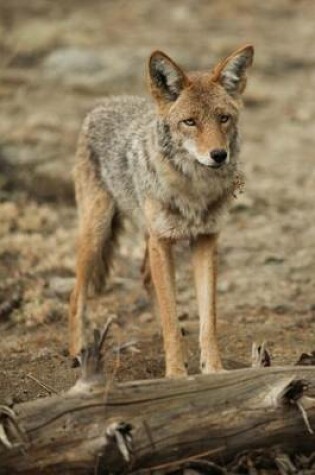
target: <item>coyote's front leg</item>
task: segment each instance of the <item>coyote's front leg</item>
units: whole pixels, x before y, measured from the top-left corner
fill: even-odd
[[[186,375],[181,344],[181,334],[177,320],[176,309],[176,302],[175,279],[174,266],[172,254],[172,246],[170,241],[165,239],[160,239],[154,235],[150,235],[148,244],[149,248],[150,265],[152,276],[157,298],[162,325],[164,342],[166,365],[166,376],[171,377],[180,377]]]
[[[216,333],[216,247],[217,235],[202,235],[197,238],[193,245],[193,262],[196,290],[200,322],[200,340],[201,360],[200,358],[201,372],[206,373],[217,372],[222,370],[222,365],[218,345]]]

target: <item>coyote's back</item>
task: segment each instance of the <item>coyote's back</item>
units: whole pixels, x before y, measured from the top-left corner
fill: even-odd
[[[146,159],[146,129],[154,117],[154,109],[152,104],[145,98],[129,96],[107,98],[90,113],[86,119],[81,133],[86,141],[89,152],[89,158],[93,163],[99,179],[99,184],[107,189],[114,199],[121,214],[127,216],[138,209],[137,182],[134,172],[135,168],[145,165]],[[77,166],[79,166],[81,158],[79,155]],[[136,159],[139,163],[135,164]]]

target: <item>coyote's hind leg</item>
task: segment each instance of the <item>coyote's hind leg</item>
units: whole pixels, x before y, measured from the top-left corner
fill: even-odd
[[[112,197],[101,181],[83,135],[80,140],[78,151],[78,161],[75,171],[75,178],[76,196],[79,213],[79,232],[76,269],[76,283],[70,299],[69,324],[70,340],[70,354],[74,356],[81,350],[85,343],[86,305],[89,284],[92,283],[96,291],[100,291],[106,281],[120,225],[119,215]]]
[[[85,333],[84,328],[87,324],[86,317],[86,303],[88,290],[90,282],[92,282],[97,291],[100,284],[100,280],[106,278],[109,268],[109,263],[112,245],[111,241],[113,234],[112,228],[115,210],[111,197],[107,194],[105,190],[99,192],[97,197],[93,197],[90,204],[85,211],[80,227],[77,256],[76,273],[76,283],[73,291],[71,295],[70,304],[69,326],[70,334],[70,354],[74,356],[81,350],[85,343]]]

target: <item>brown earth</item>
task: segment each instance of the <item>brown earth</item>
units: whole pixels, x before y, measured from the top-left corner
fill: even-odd
[[[228,223],[222,235],[220,248],[219,319],[220,344],[228,368],[237,362],[249,364],[252,341],[267,341],[275,363],[293,363],[300,353],[314,350],[315,308],[314,286],[315,282],[315,160],[314,156],[315,82],[315,3],[310,0],[280,0],[276,2],[183,0],[151,2],[143,0],[90,1],[2,0],[0,6],[0,95],[1,99],[0,144],[0,317],[1,339],[0,366],[0,401],[25,400],[47,394],[31,377],[35,377],[59,391],[71,386],[77,376],[67,356],[67,300],[73,283],[75,259],[76,211],[73,202],[71,174],[77,134],[84,115],[102,95],[114,93],[145,93],[144,69],[145,59],[153,48],[163,49],[188,68],[206,68],[241,44],[251,42],[256,46],[255,64],[251,72],[243,117],[243,166],[247,176],[246,192],[235,203]],[[116,315],[118,324],[113,330],[107,350],[109,364],[118,380],[163,376],[164,363],[160,330],[140,281],[139,272],[143,251],[142,239],[132,234],[122,239],[121,252],[106,292],[101,298],[90,300],[90,314],[96,326],[101,327],[110,315]],[[198,370],[197,334],[198,324],[187,248],[183,246],[177,251],[179,316],[184,330],[190,373]],[[127,342],[131,343],[118,358],[114,348]]]

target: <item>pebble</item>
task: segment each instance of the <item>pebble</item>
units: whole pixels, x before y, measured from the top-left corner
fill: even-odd
[[[139,317],[139,321],[142,323],[148,323],[152,321],[153,321],[154,317],[151,313],[147,312],[142,313]]]
[[[65,297],[69,298],[68,297],[74,286],[75,280],[74,278],[70,277],[54,277],[50,279],[49,286],[49,290],[50,290],[55,293],[58,297],[64,298]]]

